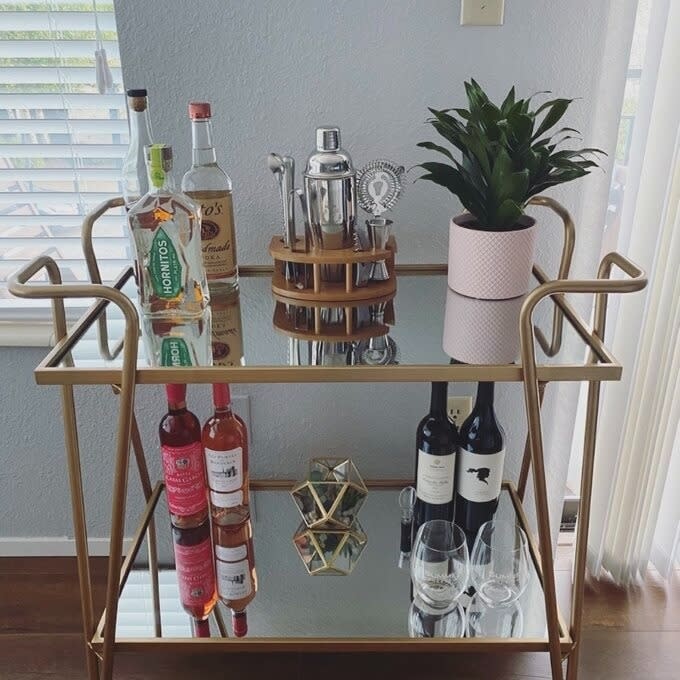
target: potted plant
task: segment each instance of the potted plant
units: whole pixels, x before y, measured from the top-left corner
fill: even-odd
[[[418,165],[427,172],[420,177],[443,186],[457,196],[468,212],[453,218],[450,225],[448,282],[451,289],[469,297],[485,299],[507,299],[524,295],[529,289],[536,231],[535,220],[524,213],[530,198],[554,186],[582,177],[599,165],[594,159],[602,150],[591,148],[574,150],[562,148],[565,142],[578,138],[578,131],[568,127],[554,129],[573,100],[560,98],[546,101],[535,109],[531,106],[532,98],[516,99],[514,86],[499,106],[493,104],[473,78],[465,86],[469,107],[441,110],[429,109],[433,117],[426,121],[453,147],[454,151],[433,142],[422,142],[417,146],[443,154],[451,163],[428,162]],[[460,160],[453,156],[457,150]]]

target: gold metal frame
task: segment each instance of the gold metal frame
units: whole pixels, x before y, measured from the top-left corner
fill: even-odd
[[[265,644],[268,651],[342,652],[381,651],[417,652],[466,651],[549,651],[553,680],[562,679],[562,656],[568,656],[567,680],[576,680],[581,632],[585,567],[600,386],[602,380],[620,380],[622,368],[603,343],[608,294],[638,291],[646,286],[646,276],[636,265],[615,252],[604,257],[595,280],[567,280],[573,247],[573,223],[567,211],[551,199],[536,197],[532,203],[550,208],[562,218],[565,234],[558,278],[551,280],[539,266],[533,268],[539,286],[527,296],[520,315],[521,364],[502,366],[442,365],[355,367],[243,367],[137,368],[139,322],[135,306],[120,290],[132,276],[132,269],[125,270],[113,286],[103,286],[90,238],[95,219],[110,208],[122,205],[119,198],[100,205],[85,221],[84,247],[92,284],[63,284],[56,261],[43,255],[35,259],[9,278],[8,289],[17,297],[51,299],[56,344],[34,372],[38,383],[61,385],[65,437],[81,599],[81,608],[89,680],[111,680],[115,651],[166,647],[178,651],[262,651]],[[528,425],[528,433],[518,487],[507,486],[520,521],[528,528],[522,505],[530,470],[533,478],[539,542],[530,541],[532,556],[544,588],[548,636],[547,640],[460,640],[332,639],[216,639],[175,640],[158,637],[131,642],[114,639],[119,594],[145,531],[147,535],[152,579],[158,579],[152,513],[160,493],[160,484],[152,489],[134,413],[135,384],[196,383],[428,382],[433,381],[466,381],[523,382]],[[540,417],[543,390],[549,381],[585,381],[589,383],[571,617],[568,631],[559,615],[556,599]],[[95,625],[79,447],[73,386],[87,384],[113,385],[120,395],[111,514],[111,530],[105,616]],[[128,466],[131,443],[147,503],[132,547],[121,568]],[[536,365],[534,337],[548,356],[553,356],[560,348],[564,317],[589,347],[589,359],[581,365]],[[104,358],[122,357],[120,365],[97,369],[75,368],[69,352],[94,322],[99,325],[100,348]],[[117,306],[125,317],[124,343],[109,348],[105,316],[109,303]],[[548,296],[555,304],[550,342],[531,322],[535,306]],[[572,293],[596,295],[594,323],[591,329],[565,297]],[[63,300],[67,298],[92,298],[96,300],[71,329],[67,329]],[[400,276],[446,273],[446,265],[414,265],[397,267]],[[241,267],[244,276],[269,276],[271,267]],[[253,488],[290,488],[288,479],[269,483],[253,483]],[[46,270],[50,284],[28,284],[40,270]],[[610,279],[614,265],[630,278],[622,280]],[[389,487],[396,480],[379,480],[373,486]],[[160,635],[160,620],[156,620],[156,633]],[[218,619],[218,625],[224,633],[224,622]]]

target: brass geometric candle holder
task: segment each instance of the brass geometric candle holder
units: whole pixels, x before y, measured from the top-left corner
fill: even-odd
[[[296,485],[291,491],[291,495],[303,519],[293,538],[293,543],[309,574],[316,575],[347,575],[352,572],[367,543],[367,537],[356,517],[369,491],[350,458],[315,458],[310,461],[306,479]]]
[[[358,561],[367,543],[367,537],[358,520],[355,520],[351,528],[347,529],[322,528],[318,529],[311,529],[301,522],[293,538],[293,542],[302,561],[310,575],[349,575]]]
[[[307,478],[292,489],[291,495],[307,527],[314,529],[320,527],[342,529],[351,527],[369,491],[350,458],[314,458],[310,462]]]

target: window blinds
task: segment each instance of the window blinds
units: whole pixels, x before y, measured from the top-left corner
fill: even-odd
[[[80,244],[80,229],[83,215],[104,199],[121,194],[120,175],[128,134],[113,3],[98,0],[95,14],[94,3],[60,0],[33,0],[29,2],[0,2],[0,311],[6,314],[29,303],[10,297],[5,284],[10,273],[42,252],[58,260],[65,281],[87,281],[87,273]],[[123,211],[104,216],[95,227],[95,246],[104,280],[112,280],[131,259]],[[96,85],[95,50],[99,46],[106,50],[114,86],[101,95]]]

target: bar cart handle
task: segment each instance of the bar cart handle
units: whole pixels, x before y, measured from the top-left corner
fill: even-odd
[[[107,200],[101,203],[92,211],[87,214],[83,221],[81,233],[81,243],[90,279],[93,284],[103,284],[93,244],[92,233],[95,222],[110,209],[121,207],[125,204],[123,197],[119,196]],[[105,360],[112,360],[122,351],[123,341],[119,341],[111,350],[109,346],[107,319],[107,311],[105,308],[97,320],[98,328],[98,338],[100,354]]]
[[[10,276],[7,287],[10,293],[19,298],[34,299],[51,299],[56,340],[61,341],[67,334],[67,329],[63,299],[71,299],[94,298],[107,300],[117,306],[122,312],[126,322],[123,342],[126,356],[124,360],[136,360],[139,331],[139,320],[136,308],[129,298],[119,290],[102,284],[79,283],[75,284],[63,284],[60,270],[55,260],[49,256],[43,255],[35,258]],[[46,270],[50,284],[28,283],[40,270]]]
[[[575,242],[575,226],[569,211],[557,201],[549,197],[539,195],[530,199],[529,204],[547,207],[561,218],[564,228],[564,239],[557,279],[568,279],[571,267]],[[559,352],[562,344],[564,314],[558,305],[554,305],[553,313],[552,334],[550,343],[541,329],[536,326],[534,330],[538,343],[547,357],[554,357]]]

